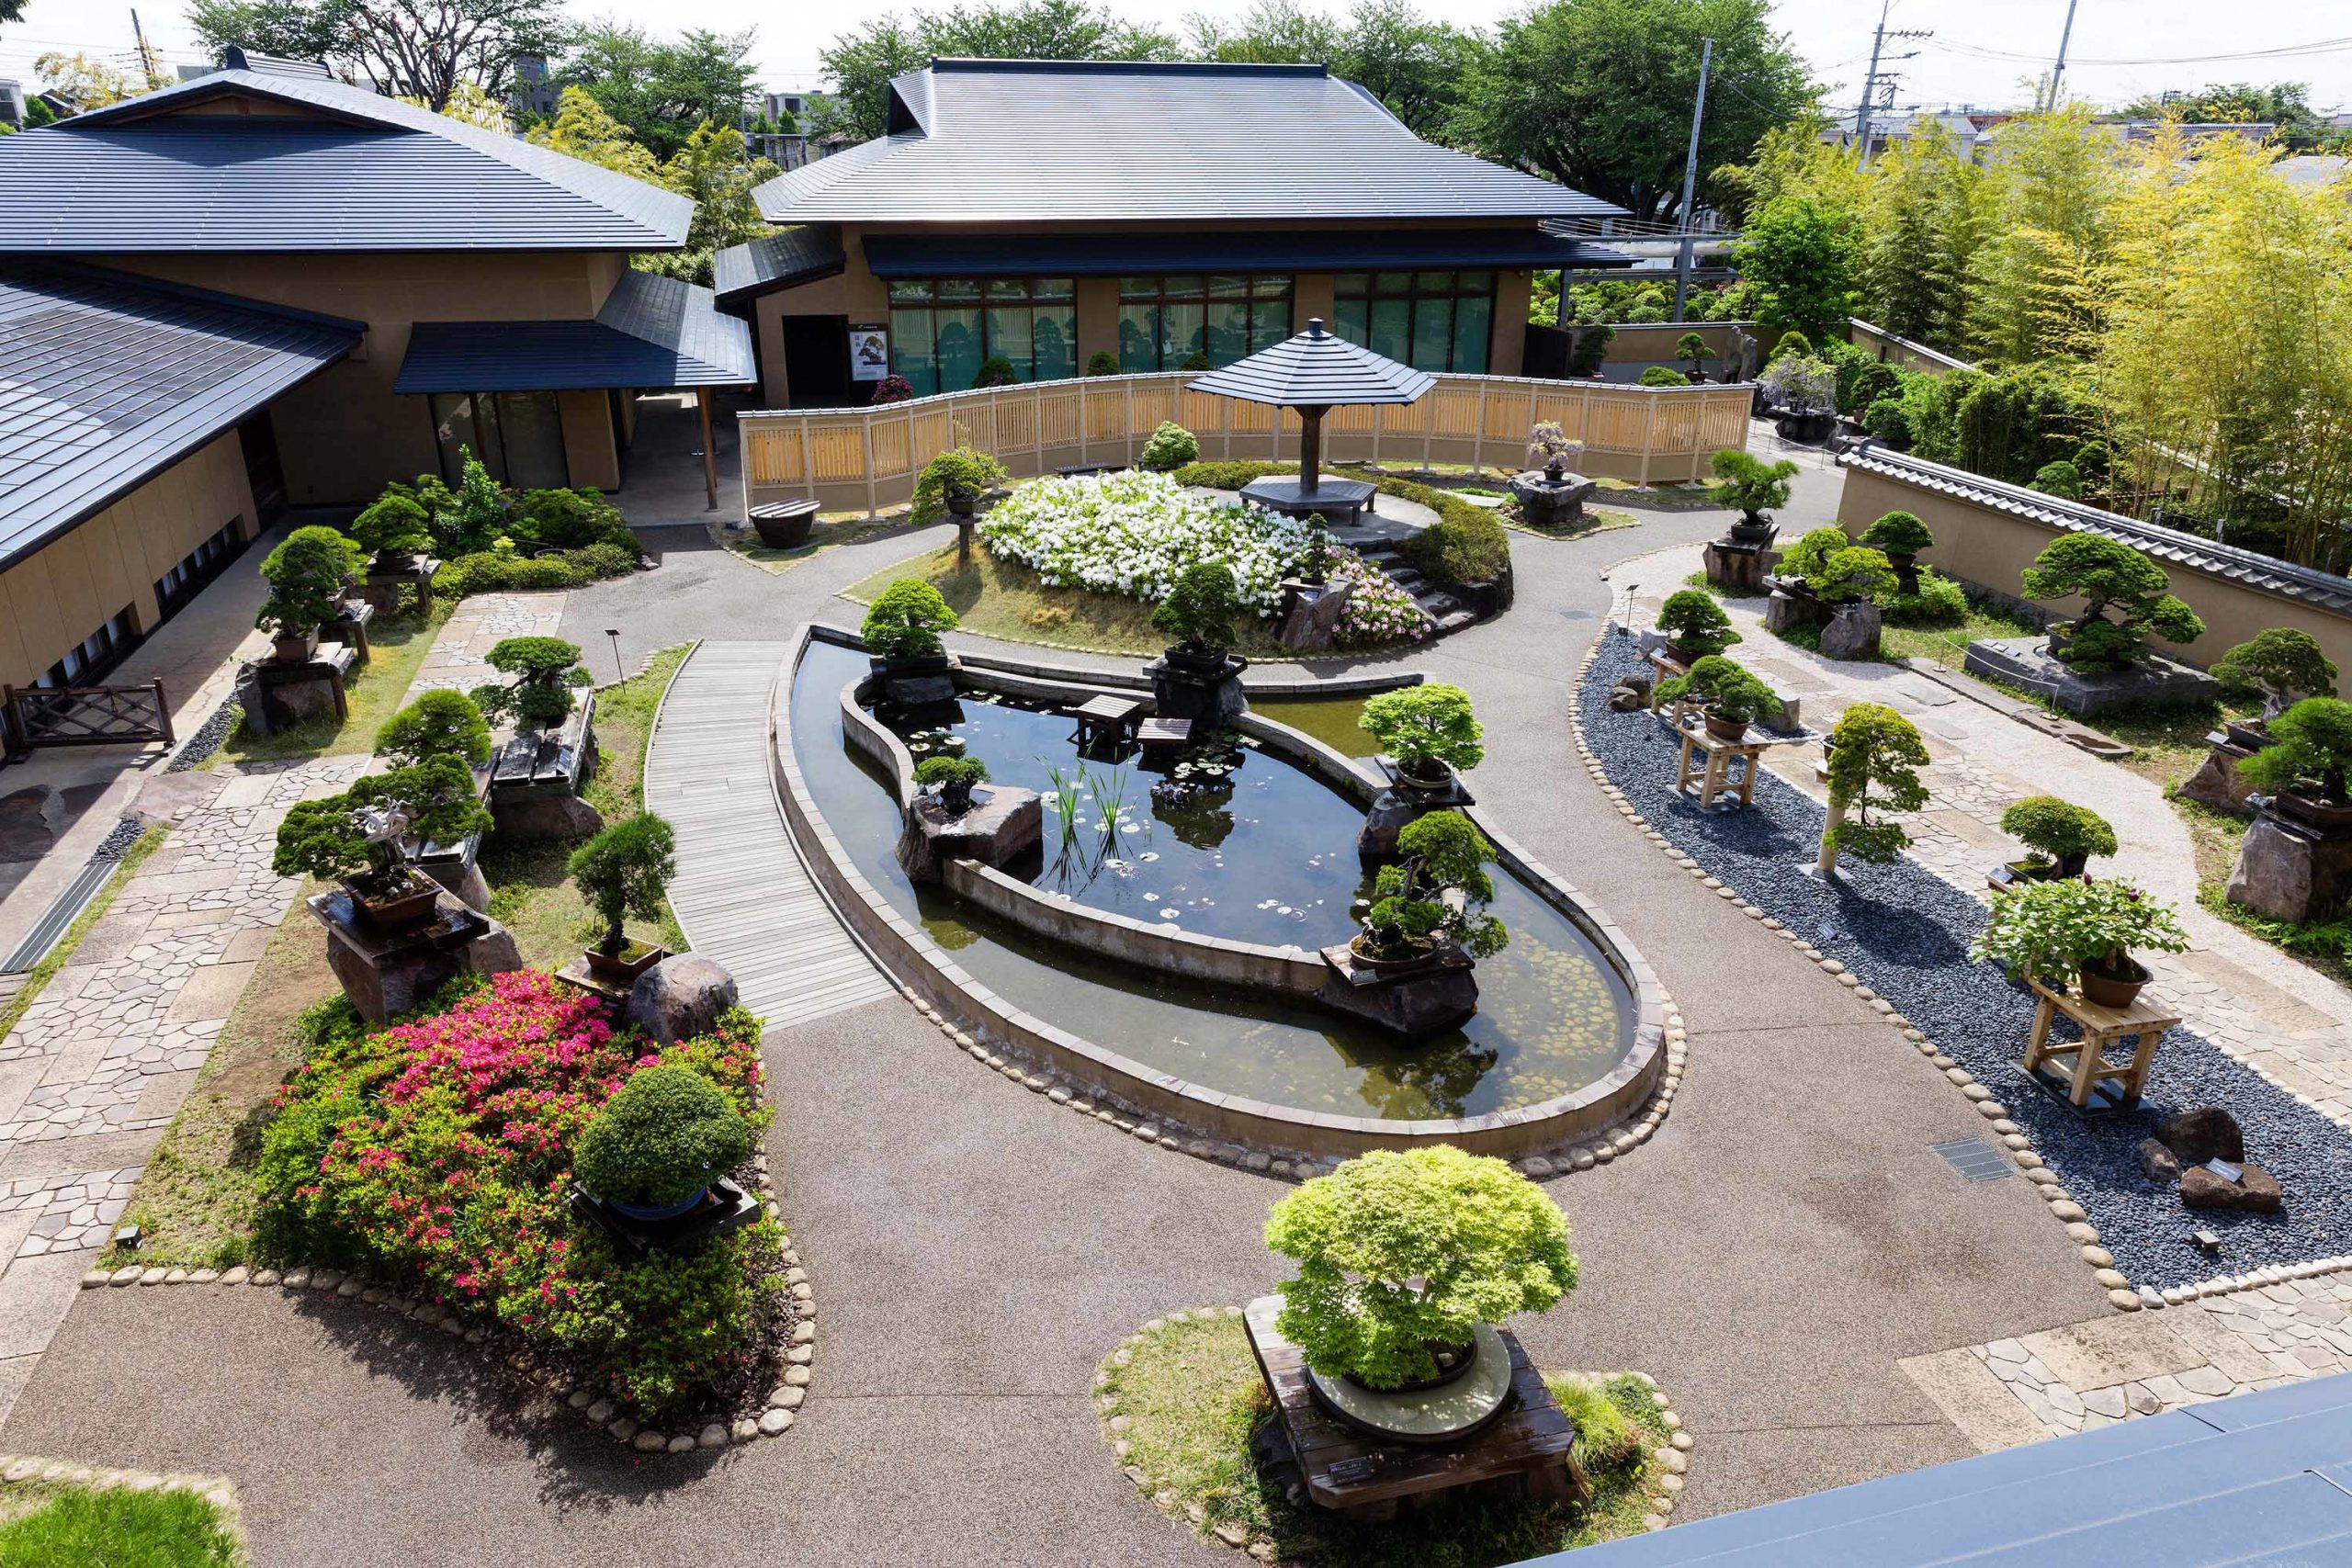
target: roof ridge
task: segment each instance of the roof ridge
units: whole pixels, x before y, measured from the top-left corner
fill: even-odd
[[[955,73],[1122,74],[1216,74],[1309,77],[1327,77],[1331,73],[1325,62],[1257,62],[1199,61],[1031,60],[993,57],[933,57],[927,70]]]

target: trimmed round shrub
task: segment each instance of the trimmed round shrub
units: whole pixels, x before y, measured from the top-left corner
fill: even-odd
[[[2110,824],[2096,811],[2052,795],[2027,796],[2007,807],[2000,819],[2000,829],[2052,862],[2062,862],[2075,856],[2111,856],[2118,852],[2118,840]]]
[[[1084,374],[1088,377],[1114,376],[1121,373],[1121,367],[1117,354],[1105,350],[1097,352],[1091,355],[1086,364]]]
[[[354,519],[349,533],[371,554],[390,556],[413,555],[432,547],[431,514],[404,486],[389,489]]]
[[[1196,350],[1186,357],[1178,367],[1182,371],[1189,373],[1198,373],[1212,370],[1213,365],[1205,352]]]
[[[1933,535],[1921,519],[1907,511],[1895,510],[1886,513],[1869,525],[1859,537],[1857,543],[1890,554],[1917,554],[1933,547]]]
[[[400,766],[412,765],[435,756],[454,756],[477,768],[488,762],[492,750],[492,733],[477,705],[465,694],[452,690],[427,691],[393,716],[377,733],[374,754],[388,757]]]
[[[874,405],[886,405],[912,400],[914,394],[910,382],[902,376],[891,373],[876,383],[870,400]]]
[[[1883,614],[1886,625],[1911,627],[1939,627],[1965,625],[1969,610],[1967,596],[1958,582],[1922,566],[1917,572],[1917,590],[1911,592],[1894,592],[1883,600]]]
[[[1861,422],[1866,434],[1898,447],[1909,447],[1916,438],[1908,402],[1898,397],[1883,397],[1865,408]]]
[[[710,1080],[688,1067],[658,1064],[637,1069],[595,1114],[579,1138],[572,1168],[575,1179],[590,1192],[609,1201],[647,1207],[679,1203],[741,1163],[750,1155],[753,1134],[735,1109]]]
[[[2031,488],[2060,498],[2073,500],[2080,498],[2083,489],[2083,479],[2077,468],[2070,461],[2057,460],[2044,465],[2035,472]]]
[[[526,491],[517,498],[515,513],[506,525],[510,537],[558,550],[573,551],[602,545],[625,551],[632,567],[639,552],[636,538],[619,510],[606,498],[592,491],[558,488]]]
[[[1174,422],[1162,422],[1145,444],[1138,457],[1138,466],[1148,470],[1164,472],[1172,471],[1197,461],[1200,454],[1199,440],[1188,430]]]
[[[1638,379],[1639,386],[1653,388],[1681,387],[1691,385],[1690,378],[1684,372],[1664,366],[1651,366],[1645,369]]]
[[[922,580],[898,579],[877,596],[862,624],[862,638],[868,650],[888,660],[904,660],[934,656],[942,650],[941,633],[958,625],[958,618],[934,586]]]
[[[975,389],[1014,385],[1018,379],[1013,366],[1008,358],[992,355],[983,361],[972,383]]]

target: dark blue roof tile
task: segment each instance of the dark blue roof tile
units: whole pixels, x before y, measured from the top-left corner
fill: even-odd
[[[797,227],[718,252],[714,257],[715,293],[723,305],[836,273],[846,265],[838,226],[820,224]]]
[[[752,384],[757,378],[748,324],[717,310],[711,290],[633,268],[623,275],[596,318],[550,321],[417,322],[394,386],[400,393],[524,391],[599,389],[654,389]]]

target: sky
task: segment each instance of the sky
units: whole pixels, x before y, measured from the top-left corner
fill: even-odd
[[[2234,81],[2305,80],[2323,108],[2352,108],[2352,12],[2303,0],[2078,0],[2066,75],[2068,93],[2112,105],[2151,90]],[[2056,50],[2068,0],[1892,0],[1888,28],[1930,31],[1934,37],[1890,41],[1888,54],[1912,53],[1888,67],[1900,73],[1898,104],[2017,106]],[[831,38],[880,14],[921,8],[924,0],[829,0],[813,24],[804,6],[776,0],[571,0],[571,9],[582,19],[608,17],[663,33],[683,21],[721,31],[758,28],[756,55],[771,90],[821,88],[817,54]],[[23,22],[0,28],[0,74],[30,81],[32,58],[49,48],[78,49],[129,63],[134,45],[130,6],[89,0],[30,0]],[[1860,90],[1883,0],[1779,0],[1775,17],[1822,81],[1840,87],[1833,101],[1850,107]],[[1237,15],[1245,6],[1229,0],[1115,0],[1120,15],[1177,29],[1189,14]],[[165,63],[198,59],[175,0],[153,0],[139,17]],[[1486,25],[1522,7],[1523,0],[1424,0],[1423,9],[1461,25]],[[2268,58],[2212,59],[2267,51],[2299,51]]]

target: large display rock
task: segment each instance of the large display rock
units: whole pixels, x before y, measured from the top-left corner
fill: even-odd
[[[1370,863],[1395,859],[1398,833],[1414,820],[1432,811],[1463,808],[1475,805],[1475,798],[1457,776],[1449,773],[1446,782],[1435,786],[1417,784],[1403,774],[1385,755],[1378,761],[1390,778],[1390,785],[1374,796],[1358,838],[1359,857]]]
[[[1770,547],[1769,537],[1764,542],[1747,542],[1731,538],[1713,540],[1704,547],[1703,561],[1706,576],[1712,584],[1742,596],[1760,595],[1768,591],[1766,580],[1781,557],[1779,552]]]
[[[2284,818],[2265,807],[2248,830],[2226,886],[2229,900],[2268,919],[2295,922],[2333,918],[2352,893],[2352,831],[2323,828]]]
[[[2159,705],[2188,705],[2214,700],[2220,688],[2212,676],[2153,653],[2120,671],[2081,672],[2052,655],[2043,637],[2007,639],[1979,639],[1969,644],[1964,663],[1969,672],[1996,677],[2041,695],[2067,713],[2086,717],[2122,704],[2143,702]]]
[[[2164,1119],[2155,1128],[2154,1140],[2171,1152],[2183,1167],[2199,1165],[2216,1157],[2233,1164],[2245,1161],[2245,1150],[2242,1131],[2230,1112],[2215,1106],[2195,1107]]]
[[[514,797],[493,790],[489,802],[498,837],[514,840],[563,842],[587,839],[606,826],[601,812],[584,798],[568,795]]]
[[[730,973],[715,961],[689,953],[663,959],[637,978],[626,1006],[626,1021],[654,1041],[667,1044],[708,1033],[722,1013],[738,1004],[738,987]]]
[[[1012,786],[988,784],[974,786],[971,807],[960,816],[950,816],[937,796],[920,795],[907,815],[896,850],[900,865],[918,882],[938,882],[946,861],[971,860],[1000,869],[1042,840],[1042,799],[1036,791]]]
[[[2275,1179],[2259,1166],[2242,1165],[2239,1176],[2234,1181],[2201,1165],[2185,1170],[2180,1178],[2179,1198],[2186,1208],[2243,1213],[2278,1213],[2283,1207],[2283,1191]]]
[[[942,654],[894,660],[873,658],[871,670],[880,683],[884,699],[900,706],[920,707],[953,701],[956,695],[954,671],[959,663],[954,654]]]
[[[1351,583],[1306,584],[1284,584],[1290,591],[1286,612],[1277,638],[1285,649],[1301,652],[1327,650],[1333,647],[1353,594]]]
[[[2177,790],[2178,795],[2222,809],[2240,810],[2247,808],[2254,788],[2237,765],[2256,750],[2238,742],[2235,729],[2216,730],[2207,737],[2211,750],[2196,771]]]
[[[1228,654],[1220,659],[1203,659],[1174,649],[1146,664],[1143,671],[1151,682],[1158,717],[1192,720],[1195,737],[1209,729],[1229,728],[1250,705],[1239,676],[1250,662],[1243,657]]]
[[[1879,654],[1883,623],[1880,609],[1867,601],[1837,604],[1820,633],[1819,651],[1824,657],[1841,660],[1875,659]]]

